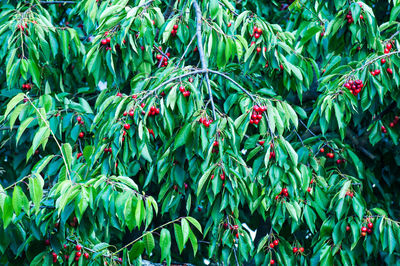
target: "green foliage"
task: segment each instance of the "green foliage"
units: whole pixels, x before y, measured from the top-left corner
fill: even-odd
[[[287,1],[202,1],[88,0],[59,4],[36,1],[2,1],[0,16],[0,61],[3,66],[0,70],[0,263],[6,265],[38,265],[63,264],[96,265],[109,264],[140,265],[143,260],[168,263],[189,262],[198,265],[208,261],[230,265],[267,265],[273,262],[288,265],[325,265],[398,264],[400,247],[398,174],[400,163],[399,149],[400,23],[400,1]]]

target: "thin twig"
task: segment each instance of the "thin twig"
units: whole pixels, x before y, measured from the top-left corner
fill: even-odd
[[[179,68],[178,67],[185,56],[190,47],[192,42],[193,42],[196,37],[196,36],[195,34],[187,46],[183,54],[179,60],[175,68]]]
[[[208,67],[207,63],[205,59],[203,46],[202,42],[201,23],[202,15],[201,10],[197,2],[197,0],[194,0],[193,3],[196,13],[196,21],[197,19],[196,28],[196,33],[197,37],[198,49],[199,54],[201,63],[203,69],[207,69]],[[206,83],[210,100],[210,102],[212,107],[213,119],[216,120],[216,115],[214,102],[209,78],[207,71],[205,74]]]
[[[223,3],[220,1],[218,1],[219,4],[226,8],[232,13],[237,16],[239,16],[239,14],[233,10],[232,10]]]

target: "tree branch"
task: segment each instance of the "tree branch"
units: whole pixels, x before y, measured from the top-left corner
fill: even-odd
[[[199,6],[197,2],[197,0],[194,0],[193,3],[196,13],[196,31],[197,37],[198,49],[200,57],[201,64],[203,69],[207,69],[208,67],[207,63],[205,59],[204,51],[202,41],[201,26],[201,22],[202,14]],[[216,115],[214,102],[209,78],[207,71],[205,74],[206,83],[207,87],[211,105],[212,107],[213,119],[216,120]]]

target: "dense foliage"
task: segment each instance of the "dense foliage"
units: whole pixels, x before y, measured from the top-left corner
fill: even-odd
[[[141,264],[142,260],[171,263],[189,262],[198,265],[208,262],[235,265],[255,264],[322,265],[400,264],[399,186],[400,158],[399,142],[400,90],[400,1],[307,0],[283,1],[183,0],[149,0],[11,1],[1,0],[0,5],[0,80],[0,265],[26,265],[73,264],[86,265]]]

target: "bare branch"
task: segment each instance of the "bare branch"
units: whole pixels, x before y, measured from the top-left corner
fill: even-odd
[[[202,14],[199,6],[197,2],[197,0],[194,0],[193,3],[196,13],[196,22],[197,20],[196,27],[197,41],[198,45],[198,49],[200,57],[201,64],[203,69],[207,69],[208,67],[207,63],[205,59],[204,51],[202,42],[201,25]],[[216,120],[216,115],[214,102],[209,78],[207,71],[205,74],[206,83],[207,87],[211,105],[212,107],[213,119]]]

